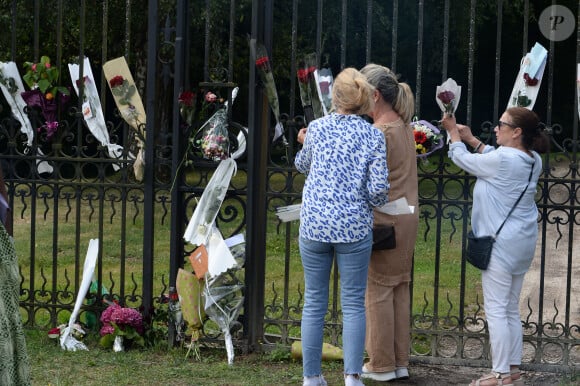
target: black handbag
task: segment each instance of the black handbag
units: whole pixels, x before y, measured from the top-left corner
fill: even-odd
[[[378,225],[373,228],[373,241],[372,250],[377,250],[394,249],[396,246],[395,229],[393,225]]]
[[[499,234],[505,223],[523,196],[531,180],[534,164],[532,166],[529,177],[528,183],[504,220],[493,236],[488,236],[476,237],[471,229],[467,236],[467,248],[465,257],[468,262],[480,270],[486,270],[488,266],[495,241],[498,234]]]

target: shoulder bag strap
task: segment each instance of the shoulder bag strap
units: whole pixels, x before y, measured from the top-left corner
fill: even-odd
[[[505,223],[514,210],[517,205],[520,201],[528,187],[532,177],[533,170],[535,163],[536,162],[534,162],[531,167],[530,173],[527,185],[526,186],[515,203],[506,217],[496,232],[494,239],[499,234]]]

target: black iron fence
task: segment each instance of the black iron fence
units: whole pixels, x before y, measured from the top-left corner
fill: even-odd
[[[193,247],[182,240],[184,229],[217,164],[203,159],[196,145],[196,133],[203,116],[187,125],[180,116],[178,99],[181,91],[195,91],[200,99],[209,91],[230,102],[230,137],[235,151],[239,149],[238,168],[216,222],[226,237],[240,232],[246,234],[245,303],[236,344],[245,349],[258,349],[299,339],[303,287],[297,243],[297,223],[280,223],[275,216],[276,207],[300,202],[303,178],[293,167],[296,133],[304,124],[304,110],[300,102],[296,73],[305,54],[315,53],[318,65],[337,73],[341,68],[375,62],[387,65],[400,74],[415,91],[417,117],[434,121],[441,115],[434,101],[435,87],[450,76],[464,87],[457,116],[488,142],[493,144],[492,125],[506,104],[523,56],[536,41],[548,49],[548,59],[535,109],[542,118],[552,141],[551,152],[546,154],[537,197],[540,234],[535,262],[527,277],[522,298],[522,322],[525,330],[524,365],[533,370],[576,371],[580,362],[580,308],[575,295],[579,288],[578,115],[573,77],[580,57],[578,32],[559,41],[543,36],[539,22],[543,10],[556,4],[524,0],[516,2],[438,1],[399,2],[359,1],[207,1],[148,2],[146,9],[131,2],[25,1],[4,1],[3,19],[10,20],[12,33],[2,35],[2,62],[16,62],[22,76],[24,61],[38,62],[46,54],[61,71],[61,84],[70,85],[67,64],[89,57],[111,141],[124,149],[116,159],[85,125],[82,99],[74,97],[58,111],[58,131],[51,141],[38,131],[46,122],[36,109],[25,110],[35,132],[26,134],[4,97],[0,125],[1,158],[14,214],[15,239],[21,267],[21,303],[26,325],[48,327],[65,322],[73,308],[89,239],[98,238],[100,247],[94,287],[81,316],[101,313],[100,297],[114,296],[126,304],[150,311],[175,283],[177,271]],[[469,222],[473,178],[452,166],[443,149],[419,164],[421,228],[415,255],[413,290],[413,361],[487,366],[490,357],[478,274],[461,259]],[[120,55],[126,58],[147,111],[143,182],[134,177],[135,132],[118,113],[101,70],[103,63]],[[251,45],[263,44],[269,53],[278,92],[284,137],[273,141],[275,123],[255,69]],[[326,328],[328,343],[341,344],[339,282],[335,272]],[[576,1],[559,3],[572,13],[574,27],[580,11]],[[239,89],[235,103],[231,92],[236,85]]]

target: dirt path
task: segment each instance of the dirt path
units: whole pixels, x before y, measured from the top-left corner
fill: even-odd
[[[567,286],[570,285],[569,325],[580,325],[580,294],[580,227],[577,222],[573,226],[574,230],[571,242],[570,238],[569,223],[561,225],[559,230],[555,224],[546,224],[546,241],[544,263],[544,281],[543,296],[540,298],[540,284],[542,265],[542,232],[541,228],[536,249],[536,254],[529,271],[526,275],[521,297],[520,310],[523,319],[535,323],[540,323],[540,300],[544,301],[542,307],[541,323],[544,324],[552,322],[558,324],[556,329],[544,328],[544,332],[554,336],[560,335],[562,325],[566,325],[566,316]],[[552,202],[561,203],[568,203],[570,192],[567,186],[561,183],[557,183],[550,188],[550,198]],[[563,165],[554,168],[553,172],[555,176],[566,175],[569,166]],[[548,220],[553,222],[556,216],[561,216],[566,223],[569,216],[565,213],[550,212]],[[580,363],[580,350],[571,350],[570,355],[573,362]],[[526,361],[526,355],[533,355],[533,347],[526,347],[523,360]],[[560,357],[561,353],[550,353],[551,360],[555,360],[553,354]],[[571,262],[567,261],[571,247]],[[571,274],[570,280],[568,277],[569,269]]]
[[[476,379],[485,374],[489,373],[489,369],[479,368],[472,368],[453,366],[440,366],[421,364],[413,365],[409,368],[410,376],[409,380],[394,381],[388,382],[389,386],[415,385],[420,386],[462,385],[467,386],[474,379]],[[570,385],[575,384],[570,382],[570,378],[564,375],[550,373],[532,372],[524,372],[523,379],[526,386],[547,386]],[[365,380],[365,385],[369,386],[380,385],[385,385],[388,383]]]

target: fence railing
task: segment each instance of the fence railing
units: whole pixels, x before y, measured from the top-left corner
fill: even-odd
[[[132,3],[56,1],[53,7],[42,1],[9,1],[12,30],[0,39],[3,62],[37,61],[41,55],[51,55],[66,85],[67,63],[80,55],[90,57],[112,143],[124,145],[123,155],[114,161],[82,122],[82,102],[73,98],[69,107],[60,111],[58,136],[50,142],[35,134],[30,143],[4,100],[0,119],[0,151],[14,214],[15,240],[21,266],[21,302],[26,324],[47,327],[64,322],[71,311],[82,273],[83,260],[89,238],[100,238],[100,248],[94,292],[83,313],[100,313],[99,296],[115,296],[130,306],[152,308],[174,283],[177,271],[192,248],[181,240],[185,226],[215,167],[187,146],[199,123],[186,127],[180,118],[177,97],[182,90],[217,92],[227,99],[233,83],[240,89],[230,114],[232,139],[245,142],[246,153],[238,159],[238,171],[217,220],[226,236],[245,231],[247,241],[245,305],[238,344],[251,347],[288,344],[299,338],[303,285],[297,242],[297,223],[279,223],[274,214],[277,206],[300,202],[303,178],[291,164],[298,147],[295,134],[305,122],[295,75],[304,55],[315,52],[319,65],[337,73],[341,68],[375,62],[387,65],[402,75],[415,92],[417,117],[436,121],[440,113],[434,101],[435,86],[451,76],[464,87],[457,116],[489,143],[493,143],[492,124],[504,108],[522,57],[537,40],[549,50],[548,61],[536,107],[551,137],[552,151],[546,155],[537,194],[539,235],[536,258],[525,284],[521,308],[525,336],[524,361],[528,368],[556,371],[575,371],[580,363],[580,317],[577,304],[580,226],[578,192],[578,119],[573,78],[579,50],[578,35],[556,42],[541,35],[539,27],[531,23],[542,11],[535,2],[427,2],[279,1],[179,1],[171,5],[149,2],[146,14]],[[442,150],[419,164],[421,224],[416,248],[413,282],[413,360],[474,366],[489,364],[489,350],[478,273],[462,261],[474,179],[455,168]],[[118,114],[100,69],[104,61],[125,55],[146,105],[148,134],[145,180],[140,184],[132,174],[133,133]],[[273,65],[286,141],[272,142],[274,120],[252,63],[251,42],[265,44]],[[338,273],[334,273],[326,329],[328,342],[341,344]],[[32,109],[28,112],[35,130],[44,124]],[[187,153],[192,163],[182,164]],[[48,37],[42,32],[57,29]]]

